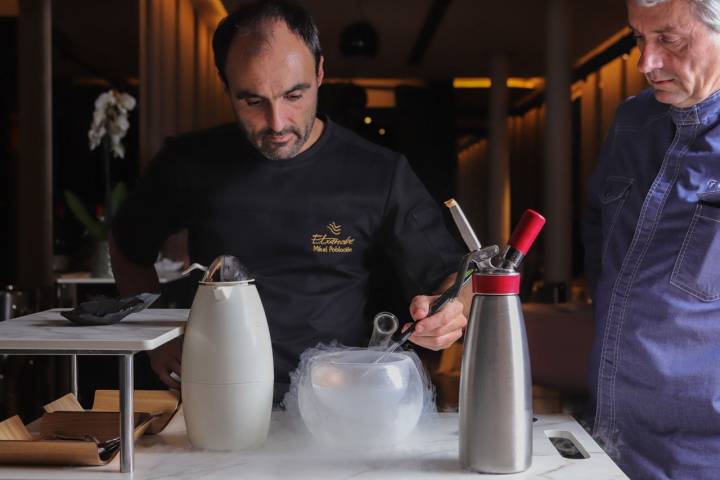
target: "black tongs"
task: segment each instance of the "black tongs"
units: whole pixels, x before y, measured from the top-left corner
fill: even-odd
[[[446,290],[431,304],[429,313],[426,318],[431,316],[436,313],[445,306],[448,302],[457,297],[464,286],[468,284],[473,274],[489,266],[491,259],[500,253],[497,244],[477,250],[472,251],[464,256],[461,261],[454,284]],[[405,343],[414,334],[417,322],[412,322],[411,326],[401,334],[397,341],[397,348]]]

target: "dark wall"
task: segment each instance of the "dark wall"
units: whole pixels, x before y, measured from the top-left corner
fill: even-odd
[[[14,207],[15,201],[14,174],[17,157],[17,25],[17,19],[13,17],[0,17],[0,231],[4,232],[0,236],[0,286],[10,283],[15,276],[16,267],[15,260],[15,230]]]
[[[435,82],[426,87],[401,86],[396,89],[396,108],[370,109],[365,107],[366,97],[363,88],[348,84],[326,84],[320,88],[319,110],[327,114],[336,122],[354,131],[370,141],[404,154],[419,177],[437,201],[442,202],[455,194],[457,164],[455,115],[451,82]],[[367,116],[372,117],[372,124],[366,124],[363,120]],[[378,133],[382,127],[384,134]]]

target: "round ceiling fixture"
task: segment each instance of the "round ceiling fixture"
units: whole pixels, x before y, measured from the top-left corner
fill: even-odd
[[[371,58],[377,55],[379,47],[379,38],[376,29],[367,22],[361,21],[350,24],[344,28],[340,35],[340,52],[347,57],[362,57]]]

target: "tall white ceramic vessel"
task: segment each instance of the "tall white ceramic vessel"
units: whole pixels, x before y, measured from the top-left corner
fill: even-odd
[[[249,281],[229,282],[200,282],[192,305],[184,340],[182,362],[182,401],[189,440],[194,447],[209,450],[241,450],[255,447],[264,442],[267,436],[272,408],[274,375],[272,349],[266,316],[256,286]]]

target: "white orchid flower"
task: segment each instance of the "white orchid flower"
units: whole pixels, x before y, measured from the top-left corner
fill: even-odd
[[[105,121],[106,117],[105,111],[104,109],[100,110],[96,109],[94,112],[93,117],[93,126],[101,125]]]
[[[115,122],[114,121],[111,127],[111,128],[113,132],[117,131],[125,133],[129,128],[129,122],[126,116],[122,115],[117,118]]]
[[[88,133],[88,135],[90,142],[90,149],[93,150],[99,146],[106,132],[105,128],[101,125],[97,126],[93,126]]]
[[[110,134],[110,149],[113,156],[123,158],[125,151],[122,141],[126,134],[130,125],[127,117],[127,113],[135,108],[136,104],[136,99],[127,93],[111,90],[102,94],[95,100],[95,110],[93,114],[93,119],[88,134],[90,150],[97,148],[106,134]]]
[[[120,93],[119,96],[119,102],[118,102],[121,107],[127,111],[133,110],[136,104],[135,98],[126,93]]]
[[[120,158],[124,158],[124,146],[120,143],[118,141],[118,143],[112,145],[112,151],[115,157]]]
[[[95,108],[97,112],[97,110],[104,111],[107,109],[108,105],[112,105],[116,103],[115,98],[111,90],[102,94],[96,99],[95,104]]]

